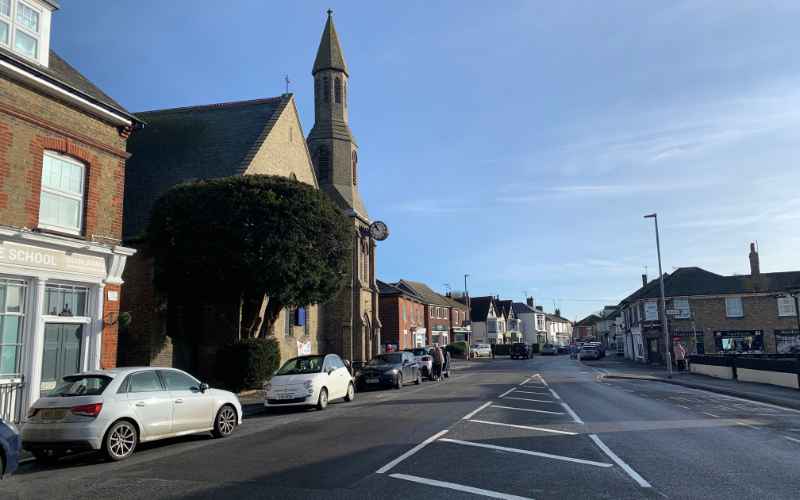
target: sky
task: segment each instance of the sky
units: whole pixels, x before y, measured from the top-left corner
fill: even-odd
[[[799,2],[704,0],[660,2],[620,1],[375,1],[147,0],[63,0],[53,19],[52,48],[131,112],[281,95],[288,73],[306,134],[314,125],[311,68],[329,7],[332,11],[350,73],[350,125],[359,145],[359,186],[371,218],[386,221],[392,235],[378,246],[378,275],[383,281],[420,280],[438,291],[461,290],[467,273],[470,295],[496,295],[521,301],[526,293],[551,312],[555,307],[572,320],[622,299],[641,285],[641,273],[658,276],[653,222],[642,215],[658,212],[664,272],[695,265],[722,274],[747,274],[749,242],[758,242],[762,272],[799,270],[800,216],[800,57]]]

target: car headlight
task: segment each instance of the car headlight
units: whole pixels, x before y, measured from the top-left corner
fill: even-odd
[[[391,369],[387,371],[386,374],[394,375],[398,373],[398,370],[396,369]]]

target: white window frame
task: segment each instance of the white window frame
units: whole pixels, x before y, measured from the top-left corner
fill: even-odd
[[[0,45],[17,54],[27,59],[38,62],[40,54],[42,49],[44,12],[40,7],[30,2],[21,0],[10,0],[10,16],[0,15],[0,19],[9,25],[9,34],[7,44],[0,40]],[[27,27],[17,22],[16,18],[18,9],[20,4],[24,5],[37,13],[38,17],[38,32],[34,32]],[[15,50],[17,29],[36,40],[36,53],[32,56]]]
[[[688,298],[684,297],[679,298],[673,298],[672,309],[679,311],[673,318],[680,319],[687,319],[691,317],[691,305]],[[686,307],[679,307],[685,304]]]
[[[726,317],[731,318],[739,318],[744,317],[743,302],[742,297],[726,297],[725,300]],[[732,304],[739,302],[738,310],[738,315],[736,311],[732,311],[731,303]]]
[[[5,310],[5,304],[0,304],[0,316],[14,316],[19,318],[21,333],[18,333],[17,342],[3,344],[0,336],[0,349],[4,346],[11,346],[15,347],[15,373],[4,373],[0,372],[0,379],[5,380],[15,380],[22,377],[22,371],[25,363],[24,359],[26,338],[26,319],[28,319],[26,310],[28,295],[28,283],[23,280],[14,279],[10,278],[8,279],[0,277],[0,285],[18,287],[21,289],[20,294],[20,311],[16,311],[10,312]]]
[[[82,162],[72,157],[58,153],[54,151],[46,150],[43,155],[43,159],[41,167],[42,177],[40,199],[40,213],[38,227],[69,234],[80,235],[83,233],[84,225],[84,217],[87,186],[86,171],[86,165]],[[49,157],[54,159],[67,162],[80,167],[82,171],[81,188],[81,194],[79,195],[57,189],[46,187],[44,183],[44,167],[45,157]],[[42,193],[48,193],[57,196],[71,199],[79,202],[78,221],[78,228],[66,227],[41,222],[41,215]]]
[[[797,315],[796,310],[796,306],[794,297],[790,296],[784,297],[778,297],[777,299],[778,317],[794,317]]]

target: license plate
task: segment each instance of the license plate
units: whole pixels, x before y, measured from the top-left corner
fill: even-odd
[[[293,399],[294,396],[291,394],[287,393],[277,394],[277,399],[282,400]]]
[[[53,409],[46,409],[40,410],[40,415],[43,420],[59,420],[63,418],[66,414],[67,409],[61,408],[57,408]]]
[[[379,383],[379,379],[377,378],[369,378],[365,380],[367,381],[366,382],[370,384]]]

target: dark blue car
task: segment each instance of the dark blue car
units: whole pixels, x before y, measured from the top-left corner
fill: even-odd
[[[21,441],[19,433],[14,425],[1,419],[0,420],[0,479],[4,476],[12,473],[17,469],[21,445]]]

